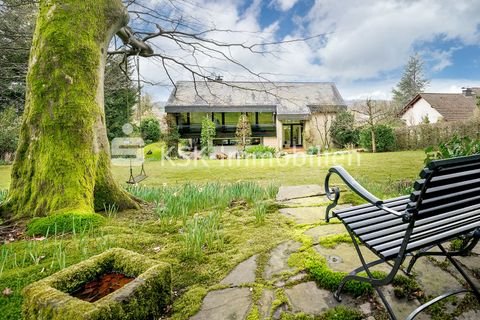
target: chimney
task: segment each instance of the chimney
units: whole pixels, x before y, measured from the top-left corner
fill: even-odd
[[[473,96],[473,92],[472,88],[466,87],[462,87],[462,93],[465,97],[469,97]]]

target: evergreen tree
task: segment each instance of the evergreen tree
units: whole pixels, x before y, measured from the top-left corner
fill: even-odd
[[[138,93],[134,84],[131,80],[132,72],[131,68],[128,64],[127,67],[128,79],[125,73],[125,63],[122,61],[123,57],[119,56],[112,56],[107,59],[107,62],[105,68],[105,82],[104,86],[105,98],[105,117],[108,139],[111,140],[117,137],[121,137],[125,135],[122,130],[123,125],[132,121],[134,111],[134,107],[138,99]]]
[[[239,118],[237,125],[236,132],[236,136],[238,140],[237,146],[239,150],[244,151],[245,151],[246,146],[247,142],[247,138],[251,137],[252,133],[251,126],[247,115],[243,113],[242,113]]]
[[[201,133],[201,144],[203,151],[206,156],[209,156],[213,151],[213,138],[215,137],[216,133],[216,128],[215,123],[211,120],[209,116],[208,115],[203,118],[202,122]]]
[[[402,108],[417,94],[424,91],[429,82],[429,80],[425,78],[424,71],[424,63],[419,55],[416,54],[410,57],[401,79],[395,88],[392,89],[393,99],[398,109]]]
[[[178,158],[179,154],[178,151],[178,147],[180,139],[180,134],[176,122],[175,116],[171,114],[167,114],[166,118],[166,122],[167,126],[166,131],[162,134],[162,138],[165,142],[167,146],[168,154],[169,158]]]

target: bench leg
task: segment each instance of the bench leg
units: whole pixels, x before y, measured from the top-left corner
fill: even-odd
[[[458,293],[470,292],[470,290],[462,289],[459,290],[447,293],[437,297],[422,305],[416,309],[411,313],[409,315],[406,319],[407,320],[411,320],[415,318],[418,314],[432,305],[440,301],[453,295],[460,294]]]
[[[462,276],[467,283],[478,300],[480,301],[480,293],[478,289],[475,285],[474,283],[466,273],[460,266],[456,260],[452,257],[452,255],[448,253],[441,244],[438,244],[438,246],[443,253],[444,253],[447,258]]]
[[[353,234],[349,231],[351,237],[355,248],[362,265],[351,272],[343,278],[334,294],[334,298],[339,302],[341,302],[341,293],[345,285],[349,281],[357,281],[364,282],[368,283],[373,286],[385,306],[390,318],[396,320],[396,317],[390,305],[382,292],[379,287],[389,284],[397,273],[404,259],[400,257],[396,259],[389,274],[383,279],[378,279],[374,278],[369,268],[373,266],[377,265],[381,263],[387,263],[385,260],[381,259],[368,263],[366,263],[360,248]],[[365,277],[356,275],[364,270],[368,275]]]

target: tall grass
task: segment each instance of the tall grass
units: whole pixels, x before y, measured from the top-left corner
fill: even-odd
[[[28,240],[20,242],[5,243],[0,245],[0,279],[4,272],[18,268],[25,268],[32,266],[44,265],[48,269],[56,271],[64,269],[72,261],[79,257],[83,260],[94,254],[102,252],[115,246],[112,239],[101,230],[99,231],[90,225],[83,225],[74,219],[71,234],[66,234],[65,232],[58,229],[56,224],[47,230],[45,236],[39,237],[33,237]]]
[[[8,190],[6,189],[0,189],[0,203],[1,203],[6,199],[8,192]]]
[[[221,249],[224,243],[223,236],[220,225],[220,221],[221,213],[217,211],[211,213],[207,216],[203,217],[199,216],[195,216],[185,224],[183,238],[185,246],[185,256],[188,258],[192,258],[196,259],[202,257],[204,250],[210,250]]]
[[[237,182],[232,184],[208,183],[203,185],[189,184],[178,186],[163,186],[158,188],[154,188],[141,186],[130,186],[126,189],[136,196],[144,200],[156,203],[156,212],[160,219],[164,221],[174,221],[181,219],[184,223],[195,213],[211,210],[223,210],[238,201],[245,201],[247,204],[252,205],[261,201],[274,198],[279,188],[273,184],[263,187],[255,182]]]

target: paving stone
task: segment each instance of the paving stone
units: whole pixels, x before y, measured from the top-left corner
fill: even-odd
[[[290,240],[280,244],[270,252],[270,258],[266,266],[264,272],[264,279],[270,280],[277,274],[287,271],[293,271],[293,269],[288,266],[288,259],[291,253],[295,252],[301,247],[301,243]]]
[[[359,306],[359,310],[365,315],[368,315],[372,313],[372,305],[370,303],[366,302]]]
[[[418,259],[414,266],[412,271],[416,275],[416,279],[419,283],[423,291],[428,295],[437,296],[442,294],[453,290],[462,288],[462,285],[458,282],[456,278],[449,273],[443,270],[439,267],[430,262],[427,257],[423,257]],[[404,264],[408,265],[409,260]]]
[[[325,196],[311,196],[313,197],[302,198],[298,198],[282,201],[278,203],[282,205],[282,206],[289,207],[307,207],[324,206],[328,205],[331,201]]]
[[[474,255],[468,255],[470,256],[462,257],[456,257],[455,259],[468,269],[472,271],[476,271],[480,270],[480,256]]]
[[[312,237],[315,244],[318,243],[318,239],[321,237],[332,235],[345,233],[347,232],[344,225],[342,224],[329,224],[327,225],[321,225],[310,229],[304,232],[305,235]]]
[[[325,220],[325,207],[299,207],[297,208],[285,208],[279,209],[279,212],[289,218],[292,218],[298,224],[311,224],[320,222]]]
[[[331,291],[318,288],[315,282],[311,281],[296,285],[290,289],[286,289],[285,292],[291,304],[293,312],[303,312],[312,315],[318,315],[323,313],[329,309],[334,307],[340,304],[348,306],[352,306],[357,309],[356,301],[352,298],[346,295],[342,297],[342,302],[340,303],[335,300]]]
[[[267,319],[270,317],[271,313],[272,302],[274,301],[274,291],[269,289],[265,289],[264,291],[263,289],[262,295],[259,301],[259,309],[260,315],[262,319]]]
[[[291,277],[287,280],[287,284],[295,283],[303,280],[308,277],[308,274],[305,272],[301,272]]]
[[[255,273],[257,266],[256,258],[257,260],[257,255],[255,255],[242,262],[235,267],[220,283],[221,284],[231,285],[238,286],[242,284],[255,282]]]
[[[472,252],[478,255],[480,255],[480,245],[477,244],[472,250]]]
[[[480,310],[469,310],[460,315],[461,316],[456,317],[457,320],[476,320],[480,319]]]
[[[398,319],[404,319],[414,310],[422,304],[416,299],[413,300],[401,299],[396,298],[393,286],[389,285],[387,286],[382,286],[381,290],[385,296],[386,299],[392,307],[393,311]],[[414,319],[419,320],[427,320],[431,318],[424,312],[422,312]],[[376,298],[381,301],[379,297]]]
[[[325,194],[323,187],[319,185],[302,185],[298,186],[281,186],[277,195],[276,200],[281,201],[289,200],[299,198],[304,198],[323,195]]]
[[[328,265],[332,270],[337,271],[346,272],[350,272],[360,266],[361,266],[361,262],[355,249],[353,244],[349,244],[341,243],[332,249],[324,247],[320,245],[315,245],[314,249],[326,258]],[[378,259],[378,257],[372,253],[367,249],[362,247],[362,252],[364,257],[367,262],[370,262]],[[390,272],[391,268],[385,264],[381,264],[371,268],[371,270],[376,270],[386,272]]]
[[[252,303],[250,288],[227,288],[227,289],[212,291],[207,294],[202,304],[201,310],[194,316],[189,319],[193,320],[224,320],[228,319],[235,320],[245,319]]]

